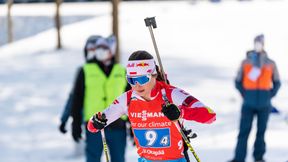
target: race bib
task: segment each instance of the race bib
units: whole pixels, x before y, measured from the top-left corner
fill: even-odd
[[[257,67],[253,67],[250,71],[248,75],[248,77],[250,80],[255,82],[259,77],[261,74],[261,69]]]
[[[170,147],[171,142],[170,141],[170,129],[168,128],[159,128],[155,129],[134,129],[134,133],[139,142],[139,145],[144,148],[163,148]]]

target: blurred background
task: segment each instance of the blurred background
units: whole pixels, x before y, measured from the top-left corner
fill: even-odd
[[[132,0],[87,0],[56,0],[0,0],[0,113],[1,117],[0,128],[0,162],[85,162],[84,143],[75,153],[75,148],[71,133],[71,118],[67,122],[66,127],[68,132],[64,135],[59,132],[60,118],[71,90],[73,86],[77,69],[85,63],[84,54],[84,46],[88,37],[92,35],[101,35],[106,37],[113,33],[120,44],[116,54],[118,62],[125,65],[130,54],[135,51],[142,49],[148,51],[156,57],[149,31],[144,22],[144,18],[155,16],[158,26],[154,31],[157,43],[164,67],[171,83],[176,86],[184,89],[213,109],[217,114],[217,121],[209,126],[189,121],[184,123],[199,135],[191,143],[202,162],[226,162],[233,158],[238,132],[241,109],[242,99],[234,85],[234,81],[241,62],[246,56],[246,52],[253,49],[253,40],[256,35],[265,34],[265,49],[270,57],[277,63],[282,85],[277,95],[272,102],[279,112],[270,114],[268,126],[265,138],[267,147],[265,158],[267,162],[288,162],[288,107],[287,103],[288,95],[288,45],[288,24],[287,20],[288,10],[288,0],[163,0],[144,0],[140,1]],[[127,162],[137,162],[136,148],[131,139],[127,136],[127,144],[125,156]],[[252,153],[256,130],[256,119],[248,141],[247,162],[253,162]],[[193,155],[189,153],[192,162],[194,160]]]

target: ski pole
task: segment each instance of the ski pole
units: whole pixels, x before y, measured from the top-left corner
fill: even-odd
[[[110,162],[108,152],[108,148],[106,140],[104,128],[102,130],[101,128],[101,133],[103,148],[106,159],[106,162]],[[101,117],[102,119],[106,119],[106,115],[103,113],[102,115],[100,112],[97,114],[102,116]]]
[[[197,162],[200,162],[200,159],[196,153],[194,149],[190,143],[188,139],[183,131],[180,127],[178,123],[177,122],[176,120],[174,123],[177,128],[179,131],[184,141],[193,155]]]
[[[184,141],[189,149],[193,155],[197,162],[200,162],[200,158],[198,156],[190,143],[188,138],[182,129],[181,129],[179,120],[175,120],[177,121],[173,121],[177,129],[180,133]],[[168,104],[170,104],[165,92],[162,92],[163,98],[165,102],[166,106]]]
[[[153,28],[157,28],[155,17],[149,17],[144,19],[146,27],[150,28],[149,29],[150,34],[152,39],[153,44],[156,54],[157,58],[160,68],[162,75],[164,79],[165,83],[168,83],[167,79],[165,75],[164,70],[160,56],[156,42],[153,31]],[[198,156],[190,143],[187,137],[181,128],[179,124],[179,123],[178,119],[177,121],[174,121],[174,123],[176,127],[180,133],[184,141],[188,147],[190,151],[191,151],[197,162],[200,162],[200,160]],[[168,99],[164,102],[169,102]]]
[[[110,162],[109,161],[108,149],[106,140],[105,135],[104,129],[102,129],[101,132],[103,147],[104,153],[106,158],[106,162]]]
[[[167,83],[167,81],[166,77],[164,73],[164,69],[162,63],[158,49],[154,35],[152,27],[155,28],[157,28],[155,17],[152,17],[144,19],[146,25],[149,29],[150,33],[153,43],[154,48],[156,53],[157,59],[158,60],[161,72],[162,75],[166,83]]]

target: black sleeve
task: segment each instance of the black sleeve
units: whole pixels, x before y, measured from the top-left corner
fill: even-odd
[[[75,82],[74,81],[73,91],[72,106],[71,115],[73,119],[73,120],[72,124],[77,127],[81,127],[81,125],[83,122],[83,107],[84,95],[85,87],[84,82],[85,84],[84,77],[84,73],[83,68],[80,68],[78,71]]]

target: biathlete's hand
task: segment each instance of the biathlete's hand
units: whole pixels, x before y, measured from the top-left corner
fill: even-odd
[[[161,110],[164,115],[170,120],[173,121],[178,120],[181,114],[181,112],[179,108],[174,104],[163,104],[162,106],[162,110]]]
[[[197,134],[193,132],[192,133],[192,129],[182,129],[184,133],[187,137],[189,140],[190,142],[190,139],[196,138],[197,136]]]
[[[99,130],[103,129],[107,124],[107,122],[106,115],[104,113],[98,112],[97,114],[93,115],[92,122],[92,123],[94,127],[95,128]]]

